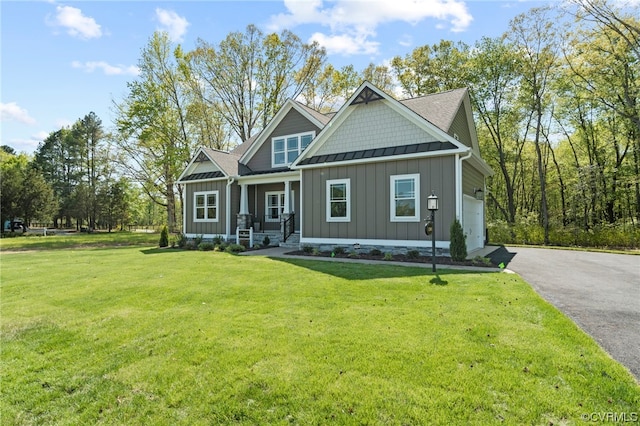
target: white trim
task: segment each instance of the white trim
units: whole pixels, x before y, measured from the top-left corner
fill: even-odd
[[[249,160],[253,157],[266,140],[273,132],[280,123],[287,115],[292,108],[296,110],[315,126],[321,130],[325,125],[319,121],[295,101],[289,98],[264,129],[258,135],[255,140],[246,152],[240,157],[239,162],[243,164],[247,164]]]
[[[420,173],[415,174],[391,175],[390,180],[389,195],[390,193],[390,222],[420,222]],[[414,181],[414,203],[415,211],[413,216],[396,216],[396,203],[395,183],[399,180],[407,180],[412,178]]]
[[[456,148],[454,149],[433,151],[429,151],[422,153],[405,154],[390,156],[385,156],[370,158],[357,159],[353,160],[338,161],[327,163],[321,163],[302,165],[293,165],[291,166],[294,170],[318,168],[332,166],[330,167],[338,166],[355,165],[365,163],[370,164],[370,163],[394,161],[409,159],[427,158],[432,157],[448,156],[460,153],[464,153],[468,151]]]
[[[224,238],[225,236],[222,234],[208,234],[188,233],[184,233],[185,237],[190,238],[202,237],[204,239],[212,239],[218,237]],[[229,240],[229,238],[225,238],[225,242]]]
[[[297,170],[288,170],[283,172],[269,173],[256,175],[238,176],[234,177],[239,184],[255,185],[273,183],[281,183],[287,180],[292,181],[299,181],[301,176],[301,172]]]
[[[199,179],[195,180],[179,181],[175,183],[185,185],[187,184],[205,182],[209,182],[222,180],[226,180],[229,178],[226,176],[221,176],[223,177],[211,178]]]
[[[305,158],[312,157],[333,133],[340,127],[345,120],[358,105],[351,105],[354,100],[366,86],[384,98],[381,101],[419,127],[424,131],[434,136],[436,140],[450,141],[457,148],[456,151],[461,152],[465,151],[468,147],[412,110],[366,80],[361,85],[342,106],[331,120],[314,140],[305,152],[299,156],[292,164],[292,168],[298,167],[298,163]]]
[[[423,247],[429,249],[431,248],[431,240],[396,240],[374,239],[358,239],[336,238],[319,238],[305,237],[301,236],[300,241],[301,244],[307,243],[310,244],[331,244],[352,245],[356,243],[363,245],[403,247]],[[450,245],[450,241],[436,241],[436,248],[448,249]]]
[[[296,159],[300,156],[304,149],[301,146],[301,141],[302,137],[307,136],[311,136],[311,143],[316,135],[316,131],[309,131],[293,134],[275,136],[271,138],[271,167],[275,169],[278,168],[287,167],[294,163]],[[275,144],[276,140],[282,140],[283,144],[283,149],[282,153],[284,156],[284,163],[275,163]],[[288,145],[289,139],[293,138],[297,138],[297,154],[295,158],[290,162],[288,160],[288,151],[289,153]]]
[[[350,178],[346,178],[344,179],[335,179],[326,181],[326,214],[325,218],[326,222],[351,222],[351,205]],[[346,216],[342,217],[331,217],[331,185],[336,185],[338,184],[345,184]]]
[[[213,191],[198,191],[193,193],[193,222],[219,222],[219,216],[220,218],[219,209],[220,204],[219,197],[219,190],[215,190]],[[204,208],[205,218],[201,219],[197,218],[197,210],[196,199],[199,195],[203,195],[205,200]],[[215,195],[215,204],[212,206],[215,207],[215,218],[207,218],[207,210],[210,207],[207,203],[207,195]]]

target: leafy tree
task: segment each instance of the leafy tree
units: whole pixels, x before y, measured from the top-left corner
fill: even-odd
[[[175,231],[177,220],[175,181],[188,162],[194,149],[194,140],[189,133],[187,86],[182,78],[184,74],[181,70],[185,58],[180,47],[173,47],[166,33],[156,31],[143,51],[139,64],[141,72],[138,80],[128,83],[129,93],[126,99],[116,106],[118,135],[116,143],[122,154],[120,162],[131,180],[140,182],[145,193],[156,203],[166,208],[167,223],[171,231]]]
[[[2,222],[20,217],[27,224],[36,219],[47,220],[55,211],[57,207],[51,187],[33,165],[25,154],[14,155],[1,151],[0,156],[0,218]]]
[[[467,86],[467,82],[464,72],[464,65],[467,60],[468,47],[463,43],[455,43],[451,41],[441,40],[440,43],[430,46],[426,45],[417,48],[403,58],[397,56],[392,59],[391,65],[403,91],[410,98]]]
[[[194,51],[189,54],[190,64],[194,74],[204,86],[203,100],[212,105],[222,105],[221,111],[234,132],[241,141],[245,141],[268,123],[288,98],[295,98],[303,92],[324,61],[325,52],[317,43],[305,44],[294,33],[287,31],[265,35],[254,25],[249,25],[244,33],[238,32],[231,33],[216,47],[200,38]]]
[[[532,114],[533,142],[536,150],[538,179],[540,192],[540,213],[544,234],[544,243],[549,244],[549,212],[547,196],[547,165],[546,161],[551,145],[544,139],[543,128],[551,103],[549,86],[558,66],[559,45],[554,26],[554,21],[549,17],[551,8],[535,8],[514,18],[510,24],[510,29],[507,39],[513,42],[521,56],[521,65],[523,90],[521,99]]]

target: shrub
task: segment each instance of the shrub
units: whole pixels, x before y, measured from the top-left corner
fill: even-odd
[[[266,247],[268,247],[269,246],[271,242],[269,236],[265,236],[263,239],[262,245]]]
[[[370,250],[369,254],[372,256],[378,256],[382,255],[382,254],[381,250],[377,249],[378,248],[374,248]]]
[[[384,259],[385,261],[389,261],[393,260],[393,254],[389,252],[388,252],[384,254]]]
[[[197,247],[198,250],[201,251],[210,251],[214,250],[215,246],[213,243],[207,242],[201,242]]]
[[[169,237],[168,228],[166,225],[162,228],[159,241],[159,247],[168,247],[169,243]]]
[[[312,253],[313,249],[313,247],[308,245],[304,245],[302,249],[304,253]]]
[[[463,261],[467,258],[466,236],[464,235],[462,227],[459,221],[456,218],[451,225],[450,230],[450,255],[453,261]]]
[[[245,247],[243,245],[237,244],[229,244],[224,251],[228,253],[236,254],[245,251]]]
[[[199,246],[199,245],[203,240],[203,235],[195,235],[197,236],[193,239],[194,245],[195,247]]]
[[[312,251],[312,255],[317,256],[321,253],[320,252],[318,248],[313,248]]]
[[[176,238],[176,243],[179,248],[183,249],[186,247],[188,240],[188,239],[185,234],[181,233]]]
[[[419,256],[419,251],[417,250],[411,250],[407,251],[407,257],[410,259],[417,259]]]
[[[221,245],[224,241],[224,240],[221,236],[217,235],[219,236],[215,236],[212,241],[214,246],[216,246]]]
[[[348,257],[353,258],[359,258],[358,252],[357,254],[355,251],[351,251],[348,256]]]
[[[345,253],[345,249],[344,247],[336,246],[333,251],[336,255],[340,255]]]

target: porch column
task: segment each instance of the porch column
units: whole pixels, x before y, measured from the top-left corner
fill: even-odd
[[[243,229],[249,229],[252,225],[252,220],[251,216],[248,211],[248,184],[240,184],[240,210],[237,216],[237,224],[238,228]]]
[[[291,211],[290,206],[290,201],[291,183],[288,179],[283,183],[285,184],[284,195],[284,208],[283,213],[288,216]]]
[[[240,214],[248,214],[248,191],[247,184],[241,184],[240,187],[241,191],[240,196]]]

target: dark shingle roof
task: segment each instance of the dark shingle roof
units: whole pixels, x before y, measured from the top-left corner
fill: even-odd
[[[468,89],[456,89],[445,92],[428,95],[399,101],[399,102],[442,130],[448,132],[458,111],[467,90]]]
[[[435,142],[429,142],[391,147],[370,149],[333,154],[319,155],[302,160],[298,165],[306,165],[330,163],[344,161],[394,156],[408,154],[412,154],[453,149],[457,147],[448,141],[443,142],[437,141]]]

